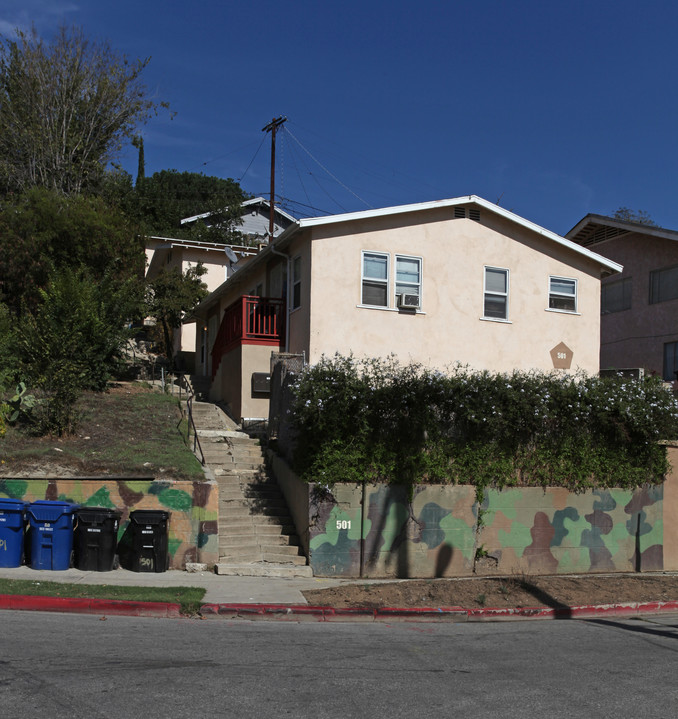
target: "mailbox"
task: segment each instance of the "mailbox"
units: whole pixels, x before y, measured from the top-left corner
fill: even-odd
[[[252,393],[255,394],[270,394],[271,373],[263,372],[254,372],[251,377]]]

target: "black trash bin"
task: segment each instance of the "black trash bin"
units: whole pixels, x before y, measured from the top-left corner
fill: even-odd
[[[136,510],[130,513],[130,525],[132,532],[132,553],[130,570],[138,572],[151,572],[160,573],[166,571],[169,565],[168,540],[168,523],[171,512],[162,510]]]
[[[110,571],[114,568],[120,512],[116,510],[102,507],[82,507],[76,511],[77,522],[75,532],[75,568],[85,571]]]

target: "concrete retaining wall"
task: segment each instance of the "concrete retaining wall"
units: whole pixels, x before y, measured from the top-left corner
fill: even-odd
[[[274,471],[295,497],[297,510],[294,514],[300,536],[308,535],[308,561],[317,576],[372,577],[440,577],[476,574],[536,574],[647,571],[678,568],[678,478],[673,474],[661,485],[647,486],[633,491],[620,489],[596,490],[576,494],[560,488],[531,488],[488,490],[480,510],[480,525],[474,487],[467,485],[416,486],[410,502],[405,488],[385,485],[357,485],[335,484],[330,492],[300,483],[281,459],[276,460]],[[678,449],[671,449],[670,460],[678,467]],[[308,514],[302,511],[307,502]]]
[[[188,562],[202,562],[214,565],[218,560],[218,489],[215,482],[205,481],[179,481],[133,480],[106,478],[1,478],[0,483],[0,496],[31,501],[47,499],[73,502],[85,506],[97,506],[120,510],[121,516],[118,539],[122,537],[129,522],[129,512],[136,509],[170,510],[171,514],[169,524],[169,542],[170,568],[181,569]]]

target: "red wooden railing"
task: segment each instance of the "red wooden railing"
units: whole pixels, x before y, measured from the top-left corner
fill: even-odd
[[[236,345],[243,344],[279,345],[283,343],[284,332],[285,306],[284,300],[279,299],[245,295],[227,308],[222,319],[217,336],[212,349],[212,378],[216,375],[223,354]]]

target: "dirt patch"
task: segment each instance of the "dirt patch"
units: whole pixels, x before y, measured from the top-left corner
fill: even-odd
[[[77,424],[75,434],[61,437],[33,435],[30,424],[11,427],[0,441],[0,477],[49,477],[118,475],[175,479],[202,479],[204,475],[199,464],[182,438],[179,426],[181,414],[176,397],[165,395],[142,382],[115,382],[104,392],[84,392],[76,404]]]
[[[443,608],[452,607],[472,608],[567,607],[622,603],[678,600],[678,575],[616,575],[469,578],[391,581],[387,582],[347,584],[338,587],[302,592],[310,605],[344,608],[349,607]]]

